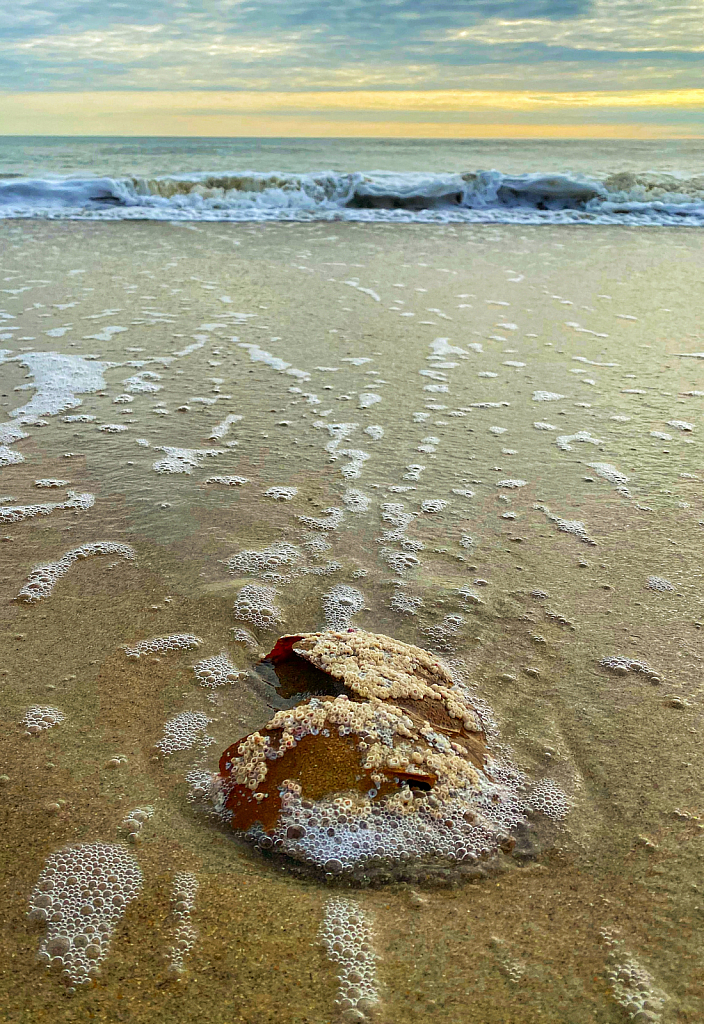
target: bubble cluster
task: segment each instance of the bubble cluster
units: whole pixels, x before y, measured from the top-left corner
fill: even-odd
[[[100,966],[107,956],[112,935],[128,906],[140,893],[143,883],[142,871],[134,858],[124,846],[99,843],[88,843],[68,847],[51,854],[30,897],[29,919],[35,922],[46,923],[46,934],[40,945],[38,956],[39,962],[60,971],[66,985],[84,984],[100,974]]]
[[[156,637],[142,641],[133,646],[123,645],[127,657],[137,659],[144,654],[159,654],[169,650],[184,650],[196,648],[202,643],[201,639],[192,634],[182,633],[184,634],[173,634],[168,636]]]
[[[358,489],[352,488],[348,488],[343,495],[343,502],[348,510],[353,513],[362,514],[367,512],[371,504],[371,498]]]
[[[234,575],[259,573],[274,570],[281,566],[292,565],[301,559],[301,552],[297,547],[287,542],[276,542],[260,551],[252,550],[243,550],[227,559],[226,564],[230,573]]]
[[[226,652],[221,652],[220,654],[204,659],[192,667],[200,685],[211,690],[229,683],[232,684],[247,674],[237,670],[230,660]],[[211,693],[208,698],[213,700],[215,696]]]
[[[233,642],[243,644],[243,645],[252,649],[258,649],[258,643],[256,639],[250,631],[244,628],[236,627],[231,630],[231,634]]]
[[[322,600],[324,615],[327,628],[334,630],[344,630],[350,625],[353,615],[364,608],[364,596],[360,590],[344,584],[339,584],[324,594]]]
[[[59,709],[52,706],[45,706],[36,705],[29,707],[21,723],[25,725],[29,734],[36,735],[52,727],[65,721],[66,715]]]
[[[394,572],[400,575],[408,570],[420,565],[420,561],[413,553],[402,551],[398,551],[388,548],[382,548],[380,554]]]
[[[668,996],[656,987],[654,977],[624,948],[624,944],[612,929],[603,929],[600,934],[609,951],[606,975],[614,999],[626,1012],[628,1019],[639,1024],[657,1024],[662,1018],[662,1011]]]
[[[108,423],[100,425],[97,429],[102,432],[107,433],[117,433],[124,432],[128,430],[127,426],[123,424],[113,424]]]
[[[2,467],[19,464],[25,461],[24,456],[20,453],[15,451],[8,446],[0,443],[0,467]]]
[[[654,683],[659,683],[661,679],[658,673],[649,666],[646,662],[616,655],[604,657],[600,662],[601,666],[614,673],[620,675],[625,675],[631,672],[642,674],[646,676]]]
[[[199,468],[206,457],[213,457],[223,454],[223,449],[189,449],[166,446],[157,446],[154,450],[164,452],[166,457],[156,460],[153,464],[153,469],[159,474],[192,474],[194,468]]]
[[[665,578],[653,575],[647,577],[646,583],[646,587],[651,590],[658,592],[674,592],[675,588],[673,584]]]
[[[448,506],[448,502],[442,499],[424,499],[421,504],[421,512],[430,514],[442,512],[444,508]]]
[[[170,894],[171,912],[176,922],[173,932],[173,943],[168,952],[170,971],[174,973],[183,973],[185,959],[192,951],[199,935],[190,920],[199,886],[198,878],[192,872],[180,872],[175,875]]]
[[[587,466],[595,471],[597,475],[615,486],[617,490],[625,496],[630,497],[630,492],[625,485],[629,478],[612,465],[607,463],[599,462],[587,463]]]
[[[164,725],[164,736],[154,745],[166,755],[179,751],[189,750],[199,742],[204,746],[214,742],[213,738],[205,735],[205,731],[212,720],[202,712],[187,711],[181,713],[166,721]]]
[[[519,489],[527,485],[527,481],[519,479],[504,479],[496,483],[497,487],[508,489]]]
[[[344,510],[334,507],[323,509],[323,516],[326,518],[318,518],[306,516],[299,516],[299,521],[304,525],[316,530],[331,531],[337,529],[341,523],[344,517]]]
[[[249,482],[249,478],[231,475],[225,476],[213,476],[208,478],[203,482],[206,484],[217,484],[225,486],[240,486]]]
[[[570,808],[570,803],[565,793],[555,781],[549,778],[543,778],[532,787],[529,798],[530,805],[534,810],[555,821],[559,821],[565,818]]]
[[[424,603],[422,598],[418,597],[412,597],[401,590],[397,590],[390,602],[390,607],[395,611],[402,613],[414,615],[417,613],[418,609],[422,607]]]
[[[270,497],[278,501],[288,501],[293,499],[298,493],[298,488],[294,487],[274,486],[269,488],[264,492],[265,496]]]
[[[50,595],[57,581],[65,575],[76,562],[95,555],[117,555],[130,561],[135,558],[135,550],[129,545],[108,541],[88,543],[67,552],[58,561],[35,567],[28,576],[27,581],[18,594],[18,600],[28,603],[36,603]]]
[[[135,845],[141,843],[142,833],[142,829],[145,823],[153,817],[154,812],[154,808],[150,806],[140,808],[136,808],[128,813],[123,819],[120,826],[125,835],[126,840]]]
[[[447,614],[437,625],[425,627],[423,631],[433,643],[435,647],[441,650],[448,650],[452,648],[452,641],[458,634],[464,623],[464,616],[456,614]]]
[[[580,521],[572,521],[566,520],[550,512],[548,508],[541,504],[535,504],[533,508],[543,512],[550,521],[554,522],[560,531],[571,534],[583,543],[592,546],[596,546],[597,542],[592,538],[588,534],[584,523]]]
[[[251,622],[259,628],[271,628],[282,619],[282,610],[276,606],[276,600],[277,592],[275,588],[253,584],[247,584],[241,588],[233,607],[234,616],[238,619]]]
[[[329,960],[338,965],[337,975],[339,983],[338,994],[335,1004],[345,1022],[362,1022],[367,1019],[366,1013],[376,1007],[379,1001],[376,974],[377,955],[374,951],[370,916],[356,902],[348,898],[332,897],[326,901],[323,920],[319,933],[321,944],[325,949]]]
[[[691,432],[695,430],[695,425],[686,421],[677,420],[673,420],[667,421],[667,425],[683,432]]]
[[[78,493],[69,489],[66,501],[22,506],[6,506],[0,507],[0,523],[8,523],[17,522],[39,515],[49,515],[52,511],[61,509],[88,510],[94,505],[95,499],[94,495],[89,493]]]
[[[60,488],[69,486],[70,481],[66,480],[51,478],[44,478],[33,481],[36,488]]]
[[[561,400],[565,398],[565,396],[561,394],[542,390],[537,390],[533,392],[532,400],[537,402],[538,401],[544,402]]]

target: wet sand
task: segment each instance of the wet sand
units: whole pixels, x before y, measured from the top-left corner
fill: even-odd
[[[535,858],[478,881],[427,886],[407,882],[345,891],[373,920],[381,1023],[698,1021],[704,1013],[701,734],[704,364],[702,328],[702,236],[684,229],[451,227],[326,224],[266,226],[5,222],[0,225],[0,345],[14,356],[51,351],[104,363],[104,386],[76,395],[76,406],[40,415],[9,448],[25,460],[0,467],[0,507],[66,501],[68,489],[94,495],[94,505],[0,522],[2,679],[0,1021],[335,1022],[336,977],[317,936],[334,885],[297,876],[207,822],[188,799],[187,773],[215,770],[222,750],[272,717],[271,694],[251,667],[281,633],[325,628],[321,597],[338,583],[361,589],[365,605],[352,622],[440,653],[489,705],[511,758],[533,779],[550,778],[568,795],[570,812]],[[128,811],[153,807],[134,849],[145,887],[118,923],[99,976],[77,988],[36,961],[44,927],[27,919],[30,896],[49,854],[67,844],[125,842]],[[313,572],[284,582],[228,573],[229,557],[279,541],[294,543]],[[132,545],[137,557],[99,556],[76,561],[43,600],[29,605],[15,600],[33,568],[97,540]],[[176,873],[194,872],[199,884],[191,919],[198,936],[180,974],[168,971],[175,921],[169,895]],[[0,429],[38,391],[21,360],[0,363]],[[244,584],[273,585],[282,620],[268,628],[236,617],[232,607]],[[167,721],[188,710],[211,717],[206,740],[167,756],[157,748]],[[401,543],[381,540],[391,502],[415,514],[406,536],[423,544],[416,567],[396,572]],[[211,692],[199,685],[192,665],[223,650],[246,677]],[[200,638],[200,647],[128,658],[123,645],[184,632]],[[35,705],[58,707],[66,719],[34,736],[20,722]],[[154,471],[166,447],[221,454],[188,455],[184,472]],[[298,517],[325,520],[329,507],[345,512],[336,529],[318,529]],[[330,423],[357,424],[335,450]],[[265,495],[272,486],[298,489],[290,501]],[[232,628],[251,630],[257,647],[237,643]],[[246,478],[239,486],[205,482],[214,476]],[[70,481],[63,487],[37,488],[40,479]],[[213,438],[228,415],[242,416]]]

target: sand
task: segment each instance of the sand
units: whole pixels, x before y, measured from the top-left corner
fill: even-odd
[[[299,879],[198,816],[188,798],[187,772],[214,770],[224,748],[270,719],[276,696],[253,664],[281,633],[324,629],[323,594],[346,583],[365,595],[354,624],[433,650],[465,678],[493,715],[501,742],[531,779],[550,779],[566,793],[571,811],[536,859],[491,878],[445,887],[403,884],[346,891],[368,915],[378,958],[379,1022],[583,1023],[629,1020],[638,983],[650,993],[641,1019],[695,1021],[701,1017],[701,689],[704,371],[702,330],[702,235],[685,229],[445,227],[332,224],[247,226],[25,221],[0,224],[0,345],[16,356],[48,351],[86,359],[105,384],[85,391],[35,389],[22,360],[0,363],[0,432],[11,412],[38,395],[48,410],[8,447],[25,458],[0,467],[0,507],[66,502],[69,487],[95,503],[1,523],[3,687],[0,1020],[331,1022],[337,1020],[335,971],[317,937],[333,889],[313,878]],[[68,995],[66,981],[36,961],[44,929],[27,919],[28,900],[49,854],[69,843],[123,842],[128,811],[153,807],[134,852],[145,886],[117,926],[98,979]],[[75,561],[41,602],[15,601],[32,569],[98,540],[133,546],[136,558],[102,555]],[[197,937],[180,974],[168,971],[176,923],[169,897],[175,874],[193,871],[200,883],[191,918]],[[230,574],[226,563],[235,553],[282,541],[295,545],[311,575]],[[208,738],[167,756],[156,748],[167,721],[186,711],[208,716]],[[245,584],[273,587],[280,620],[236,617],[232,605]],[[199,685],[193,664],[224,651],[243,677],[211,691]],[[193,634],[200,645],[128,658],[123,646],[175,634]],[[20,724],[31,705],[55,705],[66,719],[34,736]],[[296,488],[289,501],[265,495],[271,487]],[[613,980],[614,965],[625,964],[635,980]],[[232,627],[251,631],[253,647],[237,641]],[[402,569],[398,553],[412,554],[419,564]],[[620,672],[601,662],[626,658]],[[69,483],[40,489],[41,479]]]

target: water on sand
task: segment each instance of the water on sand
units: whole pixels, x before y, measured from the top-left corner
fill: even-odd
[[[493,1022],[694,1021],[701,1018],[701,747],[702,354],[699,234],[659,229],[456,227],[325,224],[267,226],[6,222],[2,227],[0,490],[3,661],[2,1008],[7,1021],[157,1020]],[[281,633],[335,627],[346,617],[352,624],[427,648],[464,679],[493,722],[495,748],[569,808],[547,845],[499,874],[456,884],[452,864],[440,880],[347,888],[293,873],[208,822],[191,798],[231,742],[264,725],[281,704],[254,663]]]

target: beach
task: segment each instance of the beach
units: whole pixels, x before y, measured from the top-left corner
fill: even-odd
[[[492,721],[494,749],[545,792],[539,842],[522,862],[507,857],[501,871],[459,880],[450,867],[430,885],[409,878],[341,890],[371,921],[381,1022],[541,1022],[696,1021],[702,1017],[702,833],[701,735],[704,345],[701,233],[693,229],[599,224],[235,223],[5,219],[0,224],[0,540],[4,723],[0,754],[4,821],[0,840],[2,1020],[330,1022],[336,1018],[336,971],[318,936],[335,884],[289,870],[206,817],[193,794],[230,744],[264,725],[276,704],[256,665],[281,634],[326,629],[344,591],[356,607],[347,624],[432,650],[463,678]],[[138,892],[104,942],[99,974],[79,987],[36,962],[44,927],[27,903],[52,853],[69,844],[124,844],[142,874]],[[196,879],[185,932],[179,934],[177,875]],[[214,683],[192,666],[222,654],[235,673]],[[279,544],[292,545],[287,562],[237,558]]]

